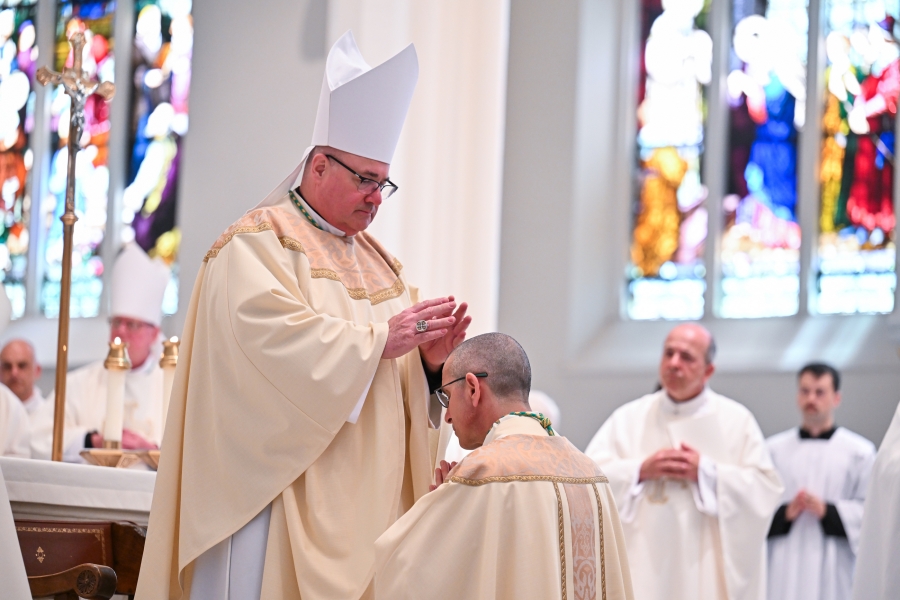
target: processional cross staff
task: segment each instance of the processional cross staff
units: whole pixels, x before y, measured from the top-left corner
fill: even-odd
[[[65,212],[60,218],[63,224],[63,249],[59,315],[58,341],[55,384],[55,399],[52,456],[53,461],[62,461],[62,455],[65,402],[70,311],[72,258],[74,225],[77,220],[75,213],[75,177],[76,159],[85,122],[85,106],[88,96],[96,93],[109,102],[115,94],[115,85],[110,82],[99,83],[88,78],[82,67],[82,61],[85,39],[83,33],[77,31],[69,38],[73,54],[73,67],[58,74],[42,66],[36,73],[37,80],[43,85],[50,83],[62,86],[71,99],[69,135],[68,140],[68,160]]]

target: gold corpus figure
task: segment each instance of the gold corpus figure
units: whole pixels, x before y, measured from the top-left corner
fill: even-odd
[[[63,248],[55,390],[54,424],[53,431],[52,460],[62,461],[63,430],[65,410],[65,401],[70,311],[72,256],[74,224],[77,220],[74,207],[76,158],[85,121],[84,107],[88,97],[95,93],[109,101],[114,97],[115,87],[111,82],[98,83],[89,79],[81,66],[85,42],[84,33],[76,32],[70,38],[73,55],[73,67],[58,74],[42,66],[36,73],[37,80],[43,85],[50,83],[62,86],[71,100],[66,198],[64,214],[60,218],[63,224]]]
[[[641,191],[640,210],[634,230],[631,256],[633,264],[640,269],[644,278],[657,276],[660,266],[673,257],[678,247],[681,218],[677,201],[677,191],[688,169],[688,163],[680,157],[676,149],[669,147],[654,150],[649,159],[642,164],[643,169],[648,172]]]

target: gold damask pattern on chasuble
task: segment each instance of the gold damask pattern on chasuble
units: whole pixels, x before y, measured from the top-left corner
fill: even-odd
[[[399,261],[388,253],[375,239],[363,232],[351,238],[343,238],[320,230],[311,224],[302,216],[279,207],[268,207],[251,211],[229,227],[216,241],[206,255],[204,261],[214,258],[236,235],[255,234],[272,231],[284,249],[305,254],[310,263],[310,276],[315,279],[328,279],[343,284],[352,300],[369,300],[373,305],[400,296],[406,289],[400,277],[402,266]]]
[[[557,501],[559,535],[560,581],[562,599],[569,598],[568,580],[570,572],[573,586],[572,595],[576,600],[597,600],[598,588],[601,600],[606,598],[605,558],[603,554],[603,523],[602,506],[597,484],[608,484],[608,480],[594,462],[579,452],[563,437],[540,437],[529,435],[508,435],[476,450],[451,471],[449,481],[474,487],[495,483],[524,482],[550,482],[553,486]],[[566,561],[566,531],[564,515],[563,495],[569,516],[568,539],[570,547],[571,566]],[[600,570],[598,583],[596,547],[594,533],[595,517],[599,533],[600,557]],[[594,498],[592,502],[589,485],[593,488]]]

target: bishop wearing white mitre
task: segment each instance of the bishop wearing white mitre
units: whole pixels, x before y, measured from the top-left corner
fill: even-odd
[[[125,375],[125,382],[122,447],[129,449],[153,449],[161,443],[163,430],[163,372],[158,363],[162,350],[160,333],[163,297],[170,278],[169,268],[160,260],[151,258],[137,245],[128,243],[114,261],[110,282],[110,341],[118,337],[125,343],[132,367]],[[67,377],[64,438],[64,460],[80,462],[79,452],[85,448],[102,447],[107,403],[107,386],[108,372],[102,359],[70,372]],[[54,405],[54,393],[32,415],[32,454],[34,458],[49,459],[51,454]]]
[[[856,555],[868,482],[875,456],[875,447],[870,441],[843,427],[835,427],[834,411],[841,401],[839,372],[825,363],[811,363],[801,369],[798,376],[798,403],[802,416],[802,425],[777,434],[767,440],[774,464],[785,484],[783,503],[774,516],[769,533],[769,600],[848,600],[851,594]]]
[[[137,594],[139,600],[371,598],[375,539],[427,492],[431,482],[438,436],[428,419],[429,387],[438,387],[441,366],[467,329],[466,305],[445,297],[418,303],[417,291],[406,283],[401,265],[366,230],[381,204],[397,187],[389,178],[389,168],[418,76],[418,60],[412,44],[375,69],[366,65],[349,31],[338,40],[328,55],[312,142],[295,171],[264,201],[225,231],[209,250],[199,273],[188,311],[172,395]]]
[[[891,423],[878,451],[869,482],[860,536],[852,596],[852,600],[896,600],[900,586],[900,501],[900,405],[898,405]]]
[[[376,599],[381,600],[457,600],[462,599],[541,600],[561,598],[565,600],[633,600],[633,596],[623,535],[609,483],[596,464],[555,431],[546,415],[534,412],[528,401],[532,370],[524,349],[511,337],[500,333],[488,333],[469,339],[456,348],[444,366],[442,387],[435,391],[446,410],[445,417],[465,449],[474,450],[457,464],[443,461],[436,474],[437,489],[425,497],[376,541]]]
[[[585,454],[594,459],[610,480],[622,520],[636,600],[764,600],[766,593],[766,534],[784,489],[771,461],[761,432],[749,409],[705,387],[713,372],[715,345],[710,333],[697,324],[684,324],[673,329],[666,339],[659,372],[662,389],[622,406],[611,415],[588,446]]]

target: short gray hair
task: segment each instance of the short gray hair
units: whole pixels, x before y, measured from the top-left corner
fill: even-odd
[[[473,337],[463,342],[452,352],[451,377],[455,379],[469,372],[488,372],[488,377],[483,381],[498,398],[503,399],[519,396],[527,402],[531,386],[531,368],[527,355],[521,345],[509,335],[493,332]]]

